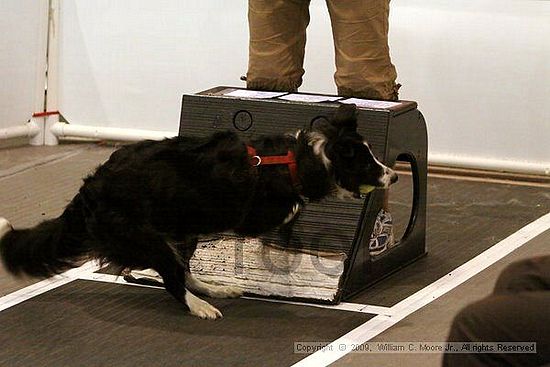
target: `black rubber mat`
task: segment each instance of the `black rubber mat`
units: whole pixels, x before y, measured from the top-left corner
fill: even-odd
[[[392,306],[443,276],[531,222],[550,211],[550,190],[546,188],[520,186],[495,183],[485,183],[431,177],[428,181],[427,234],[428,255],[397,272],[347,301],[385,306]],[[390,190],[390,209],[394,216],[396,228],[396,232],[400,233],[410,213],[410,176],[401,175],[398,184]]]
[[[0,366],[132,366],[286,366],[303,359],[307,355],[294,353],[294,342],[307,341],[332,341],[370,319],[373,315],[351,312],[249,300],[209,300],[224,313],[224,319],[213,321],[201,320],[191,316],[164,291],[159,289],[77,280],[33,298],[0,313]]]

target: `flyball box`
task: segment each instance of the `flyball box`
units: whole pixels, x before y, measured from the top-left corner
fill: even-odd
[[[247,293],[268,297],[298,299],[327,303],[338,303],[426,254],[425,240],[427,175],[427,135],[425,121],[415,102],[407,101],[388,102],[343,98],[335,96],[256,92],[234,87],[217,87],[196,94],[183,96],[179,135],[204,136],[223,130],[233,130],[245,139],[264,134],[291,133],[310,126],[313,121],[330,117],[341,103],[355,103],[358,107],[358,131],[371,145],[374,153],[385,165],[392,166],[398,161],[408,162],[411,166],[413,189],[411,214],[404,235],[395,246],[375,257],[369,255],[369,242],[377,214],[383,206],[384,191],[375,189],[363,199],[344,199],[330,198],[317,202],[307,203],[293,227],[291,235],[283,238],[276,229],[258,239],[239,238],[229,233],[201,240],[191,264],[192,271],[203,280],[242,286]]]

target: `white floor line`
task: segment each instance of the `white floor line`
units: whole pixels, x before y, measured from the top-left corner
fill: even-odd
[[[327,366],[351,352],[350,346],[365,343],[389,328],[398,322],[456,287],[506,256],[542,233],[550,229],[550,212],[524,227],[464,264],[460,266],[448,274],[402,301],[392,307],[392,316],[379,315],[370,320],[331,343],[323,349],[310,355],[292,366],[294,367],[315,366]],[[340,347],[345,344],[347,348]]]
[[[72,269],[62,274],[48,278],[16,291],[2,297],[0,297],[0,312],[36,296],[71,282],[79,278],[80,275],[93,272],[97,270],[98,266],[96,262],[90,261],[77,268]]]
[[[30,169],[34,169],[40,167],[58,163],[78,155],[87,150],[86,148],[73,151],[65,152],[51,155],[12,167],[8,169],[4,169],[0,170],[0,181],[6,179],[11,178],[15,176],[26,172]]]
[[[307,306],[321,308],[336,310],[356,312],[362,313],[375,314],[382,314],[389,315],[391,312],[389,307],[361,304],[354,303],[342,302],[336,305],[331,305],[303,302],[291,301],[274,299],[270,299],[258,297],[244,296],[243,299],[248,299],[275,303],[279,303],[303,306]]]
[[[112,275],[113,274],[93,273],[89,273],[85,274],[81,274],[78,279],[86,280],[103,282],[108,283],[120,284],[124,285],[133,286],[144,287],[149,288],[164,289],[164,287],[148,285],[132,283],[125,281],[122,276]]]
[[[343,302],[337,305],[328,305],[311,303],[290,301],[273,299],[269,299],[257,297],[246,296],[240,298],[260,301],[305,306],[329,309],[362,313],[390,315],[392,310],[388,307],[360,304]],[[112,283],[135,286],[139,286],[153,288],[163,288],[161,287],[131,283],[127,282],[120,276],[108,274],[94,273],[84,273],[79,276],[79,279],[105,282]]]
[[[366,313],[380,315],[389,316],[393,316],[394,311],[393,311],[392,307],[381,306],[371,305],[365,305],[365,307],[361,309],[361,312]]]

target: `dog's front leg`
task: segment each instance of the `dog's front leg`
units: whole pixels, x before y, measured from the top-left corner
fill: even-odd
[[[187,305],[192,315],[199,317],[203,319],[215,319],[223,317],[222,313],[216,308],[207,302],[199,298],[192,293],[187,289],[184,297],[186,305]]]
[[[185,287],[185,271],[183,265],[177,263],[178,267],[176,272],[166,272],[165,269],[158,270],[159,274],[162,276],[164,284],[169,293],[170,293],[178,300],[183,300],[192,315],[205,319],[215,319],[223,317],[221,312],[216,308],[193,294],[190,290]]]

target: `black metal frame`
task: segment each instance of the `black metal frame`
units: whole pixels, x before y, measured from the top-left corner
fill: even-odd
[[[325,200],[320,203],[310,203],[301,215],[294,227],[291,240],[280,244],[281,236],[275,231],[264,236],[266,240],[288,247],[298,249],[345,252],[347,257],[336,298],[328,303],[337,303],[353,295],[426,254],[425,237],[426,221],[427,171],[427,133],[425,121],[415,102],[401,101],[399,105],[385,109],[358,108],[358,131],[368,139],[374,152],[385,164],[392,166],[398,161],[410,162],[413,178],[413,200],[411,214],[405,234],[397,245],[376,258],[369,256],[368,244],[376,217],[383,204],[384,193],[378,190],[373,191],[363,202],[352,201],[344,202],[334,199]],[[234,130],[246,139],[258,134],[287,133],[306,127],[316,118],[328,118],[339,107],[339,102],[319,103],[292,102],[279,99],[230,98],[224,93],[240,88],[228,87],[216,87],[197,94],[183,95],[179,134],[205,136],[217,130]],[[322,236],[316,226],[323,229]]]

